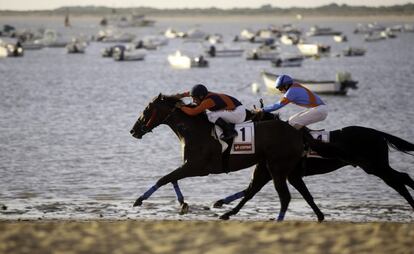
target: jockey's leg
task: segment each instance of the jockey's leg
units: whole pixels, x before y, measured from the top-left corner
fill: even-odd
[[[209,121],[215,124],[220,127],[223,131],[223,135],[219,138],[226,140],[231,139],[237,136],[237,131],[233,130],[235,129],[228,123],[232,123],[235,124],[244,122],[244,121],[246,117],[246,111],[245,106],[241,105],[236,108],[237,109],[231,110],[224,110],[208,112],[207,114]]]

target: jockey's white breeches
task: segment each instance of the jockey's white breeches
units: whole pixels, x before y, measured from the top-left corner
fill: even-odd
[[[246,115],[246,111],[245,106],[241,105],[239,106],[233,110],[229,110],[211,111],[207,111],[208,120],[213,123],[215,123],[218,118],[221,118],[227,122],[236,124],[237,123],[241,123],[245,121]]]
[[[327,118],[328,112],[328,107],[325,105],[319,105],[319,106],[311,108],[309,108],[290,117],[288,121],[290,125],[298,129],[302,128],[304,126],[321,121],[322,121]]]

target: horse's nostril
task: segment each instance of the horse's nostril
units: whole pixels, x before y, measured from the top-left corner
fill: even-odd
[[[134,130],[130,130],[130,134],[134,134]]]

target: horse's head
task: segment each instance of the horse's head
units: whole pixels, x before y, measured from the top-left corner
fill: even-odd
[[[179,100],[172,97],[165,96],[160,93],[159,95],[152,100],[144,110],[141,115],[136,122],[130,132],[133,137],[140,139],[147,133],[152,131],[156,127],[164,123],[171,113],[176,109],[174,104]]]

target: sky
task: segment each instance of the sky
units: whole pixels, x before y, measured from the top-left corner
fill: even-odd
[[[243,7],[256,8],[266,4],[270,4],[274,7],[286,8],[291,7],[314,7],[334,3],[340,4],[355,5],[359,6],[363,5],[370,6],[384,6],[405,4],[414,1],[406,0],[343,0],[339,1],[329,0],[292,0],[288,1],[276,0],[195,0],[153,0],[149,1],[145,0],[34,0],[0,0],[0,10],[40,10],[53,9],[65,6],[85,6],[89,5],[115,7],[115,8],[126,7],[138,7],[142,6],[160,8],[205,8],[214,7],[226,9],[237,7]]]

